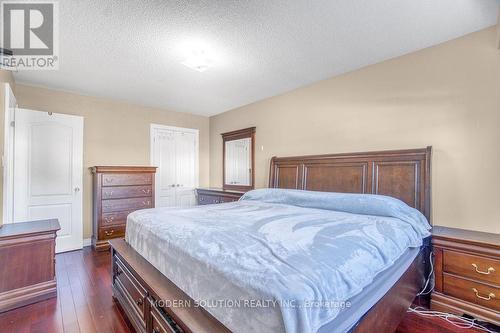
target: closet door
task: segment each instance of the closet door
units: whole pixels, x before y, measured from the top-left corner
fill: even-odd
[[[185,207],[194,206],[196,203],[195,193],[197,168],[196,165],[196,148],[197,150],[196,134],[189,132],[181,132],[176,134],[176,207]]]
[[[171,207],[176,206],[176,199],[175,195],[176,189],[176,136],[172,131],[158,130],[154,132],[153,143],[153,161],[152,165],[158,167],[156,176],[155,189],[156,196],[155,201],[155,207]]]
[[[151,156],[152,165],[158,167],[156,178],[156,197],[155,199],[156,207],[188,207],[196,204],[194,189],[198,186],[198,134],[197,130],[184,129],[157,125],[151,125],[151,132],[152,139]]]

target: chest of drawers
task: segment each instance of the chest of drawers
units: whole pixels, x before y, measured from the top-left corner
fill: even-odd
[[[240,191],[224,190],[220,188],[196,188],[198,206],[199,205],[216,204],[221,203],[237,201],[245,192]]]
[[[150,208],[154,207],[154,199],[155,177],[156,167],[107,166],[97,166],[90,168],[93,175],[93,226],[92,245],[95,250],[109,250],[108,240],[114,238],[123,237],[125,233],[125,227],[128,214],[136,210]]]
[[[55,252],[56,232],[61,229],[57,219],[6,224],[0,228],[0,313],[16,308],[51,298],[57,295],[55,264]],[[1,327],[0,331],[4,331],[5,327]]]
[[[500,325],[500,235],[494,234],[441,227],[434,227],[432,239],[435,262],[435,288],[431,296],[431,309],[458,314],[467,314],[479,319],[490,322],[496,325]]]

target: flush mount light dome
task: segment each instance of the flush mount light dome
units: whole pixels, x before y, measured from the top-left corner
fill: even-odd
[[[213,64],[213,62],[211,58],[207,53],[206,51],[202,50],[194,50],[192,51],[191,51],[189,56],[182,62],[182,64],[190,68],[200,72],[203,72],[210,68]]]

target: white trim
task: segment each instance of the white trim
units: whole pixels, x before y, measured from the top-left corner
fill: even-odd
[[[199,133],[199,129],[187,128],[180,127],[165,125],[151,123],[150,126],[151,130],[154,129],[158,129],[174,131],[185,132],[189,132],[197,134]]]
[[[88,239],[83,239],[83,247],[91,246],[91,238],[86,238]]]
[[[15,109],[17,105],[15,97],[9,83],[5,83],[3,88],[4,92],[4,150],[2,158],[3,176],[3,201],[2,205],[3,209],[3,223],[5,224],[13,222],[13,198],[14,194],[13,187],[13,174],[14,170],[13,166],[14,150],[13,152],[14,138],[14,128],[11,124],[15,119]],[[11,97],[14,99],[15,105],[11,106]]]

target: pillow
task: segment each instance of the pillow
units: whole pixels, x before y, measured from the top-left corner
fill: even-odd
[[[241,201],[252,200],[269,203],[290,205],[308,208],[312,208],[344,212],[348,213],[379,216],[396,218],[409,224],[423,237],[429,236],[431,227],[426,218],[420,211],[409,206],[401,200],[388,196],[368,194],[344,193],[297,190],[268,188],[266,189],[258,189],[247,192],[240,199]]]

